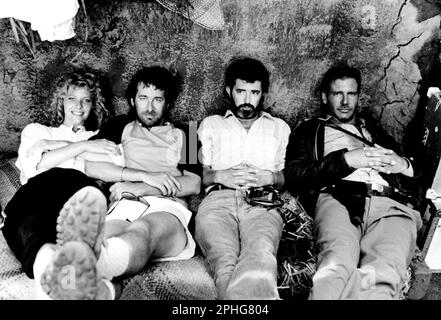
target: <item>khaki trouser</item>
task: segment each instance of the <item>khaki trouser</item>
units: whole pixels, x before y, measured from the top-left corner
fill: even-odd
[[[355,227],[350,221],[347,209],[329,194],[321,193],[318,198],[314,220],[314,230],[317,236],[317,242],[320,252],[318,258],[317,271],[313,278],[313,287],[309,299],[397,299],[405,276],[416,246],[416,234],[422,223],[419,212],[386,197],[376,197],[366,198],[365,210],[362,225]]]
[[[241,195],[232,190],[212,191],[201,203],[196,216],[195,239],[198,243],[213,273],[219,299],[278,299],[277,282],[277,266],[276,255],[281,235],[283,224],[282,218],[276,209],[269,210],[247,204]]]

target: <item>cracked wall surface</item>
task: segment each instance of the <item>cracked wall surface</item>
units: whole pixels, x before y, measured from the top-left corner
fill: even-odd
[[[441,1],[427,0],[222,0],[226,26],[224,31],[206,30],[152,2],[138,1],[97,0],[86,2],[90,24],[86,26],[84,13],[80,11],[77,16],[76,37],[67,41],[45,42],[36,41],[34,58],[22,42],[16,43],[7,18],[0,21],[0,152],[12,153],[17,149],[22,128],[31,121],[48,122],[51,114],[48,101],[52,93],[52,81],[67,63],[82,64],[86,63],[103,72],[108,80],[109,103],[117,114],[127,110],[124,93],[128,80],[138,68],[145,65],[158,64],[174,67],[183,78],[182,92],[170,119],[183,124],[191,120],[199,121],[209,114],[224,112],[223,83],[224,68],[229,59],[236,55],[249,55],[262,60],[271,72],[271,88],[265,102],[270,110],[294,127],[302,120],[317,113],[320,107],[316,89],[321,76],[332,63],[342,60],[360,68],[363,74],[361,105],[364,112],[369,113],[400,141],[404,130],[414,115],[423,92],[421,82],[426,86],[438,83],[430,78],[441,70],[435,70],[439,64],[438,44]]]
[[[398,14],[397,22],[391,30],[391,35],[395,41],[388,56],[390,57],[385,57],[384,73],[380,82],[379,95],[376,96],[379,102],[377,113],[381,123],[386,126],[394,125],[390,129],[391,133],[399,137],[412,118],[415,114],[420,96],[418,90],[422,76],[415,57],[420,53],[425,44],[438,35],[440,19],[439,14],[420,22],[418,20],[419,13],[418,8],[410,1],[402,1],[402,5]]]

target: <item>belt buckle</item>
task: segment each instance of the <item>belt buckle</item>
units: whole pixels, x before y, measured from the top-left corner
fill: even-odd
[[[382,193],[384,190],[384,186],[378,183],[373,182],[373,183],[370,184],[370,187],[372,191],[376,191]]]

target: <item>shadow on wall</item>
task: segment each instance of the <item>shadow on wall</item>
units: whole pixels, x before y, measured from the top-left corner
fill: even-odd
[[[36,36],[35,59],[22,43],[16,43],[11,29],[6,20],[0,20],[0,36],[5,40],[0,43],[0,124],[1,152],[11,153],[17,150],[22,128],[31,121],[48,122],[50,112],[49,103],[52,81],[67,63],[86,64],[103,72],[108,80],[110,89],[110,102],[116,114],[125,112],[128,108],[124,96],[125,87],[136,70],[145,65],[160,64],[178,71],[183,80],[182,89],[172,116],[173,121],[184,124],[191,120],[200,121],[209,114],[225,112],[225,102],[223,95],[223,74],[226,63],[235,55],[250,55],[263,61],[271,72],[271,88],[265,104],[274,114],[284,119],[294,128],[300,121],[317,113],[319,101],[315,91],[321,76],[333,62],[343,60],[360,68],[364,76],[361,100],[362,107],[383,125],[399,140],[416,111],[420,94],[417,87],[421,80],[430,82],[431,72],[426,66],[440,60],[434,46],[438,44],[439,20],[439,6],[428,0],[419,1],[397,0],[310,0],[222,0],[222,8],[225,21],[224,30],[208,30],[154,2],[99,0],[86,2],[88,17],[88,37],[85,43],[86,22],[85,13],[79,10],[76,20],[76,37],[65,41],[40,41]]]

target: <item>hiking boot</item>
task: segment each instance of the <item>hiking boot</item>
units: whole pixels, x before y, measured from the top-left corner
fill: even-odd
[[[61,211],[57,220],[57,248],[41,276],[40,282],[43,290],[53,299],[106,299],[111,297],[109,285],[110,281],[100,278],[97,272],[96,265],[103,243],[103,232],[107,208],[107,202],[105,197],[96,187],[87,186],[76,192],[65,204]]]
[[[99,278],[95,267],[97,260],[90,247],[83,242],[77,241],[66,242],[58,251],[57,249],[42,275],[40,281],[42,290],[52,299],[61,300],[109,300],[114,299],[114,291],[113,286],[109,280],[103,278]]]
[[[67,242],[72,241],[83,241],[92,249],[96,256],[100,256],[99,255],[103,241],[103,229],[107,211],[107,202],[105,197],[101,191],[94,187],[89,186],[81,189],[74,194],[64,205],[57,219],[57,245],[61,246]]]

